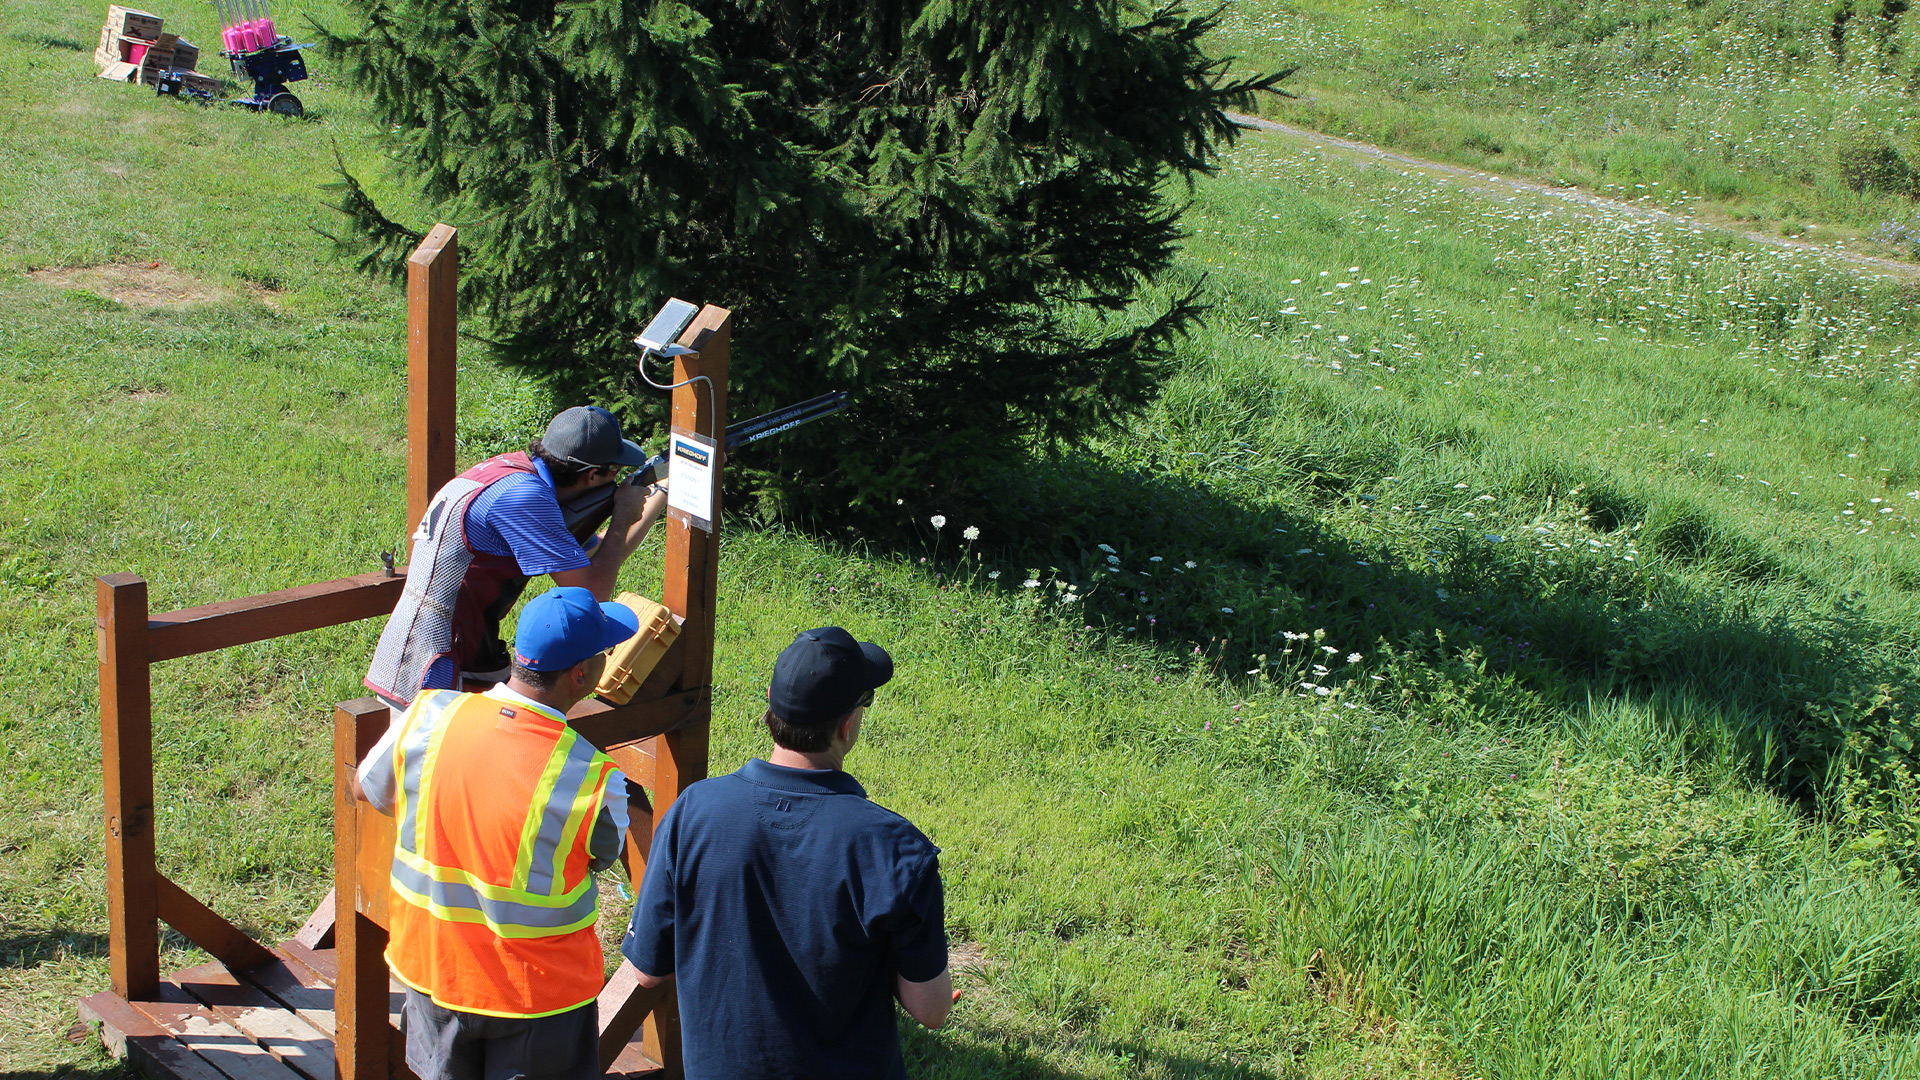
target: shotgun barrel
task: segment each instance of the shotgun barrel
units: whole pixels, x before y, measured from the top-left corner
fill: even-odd
[[[849,391],[842,390],[827,393],[729,426],[726,432],[725,446],[730,450],[788,430],[794,427],[842,411],[852,403]]]
[[[842,411],[851,405],[851,393],[840,389],[730,425],[726,428],[724,446],[729,451]],[[570,532],[583,542],[599,530],[611,516],[615,484],[595,489],[576,500],[562,504],[561,508]],[[652,483],[668,461],[663,453],[654,455],[622,483]]]

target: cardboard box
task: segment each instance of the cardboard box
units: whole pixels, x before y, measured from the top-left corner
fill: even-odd
[[[159,38],[163,29],[163,19],[154,14],[117,5],[110,5],[108,9],[107,27],[117,35],[149,41]]]
[[[196,70],[199,56],[199,49],[183,39],[176,39],[173,52],[173,69],[180,71],[189,71]]]
[[[107,66],[100,74],[99,78],[129,83],[140,70],[134,65],[129,63],[117,61]]]
[[[133,45],[145,44],[144,54],[138,64],[142,72],[141,83],[151,82],[146,73],[154,71],[164,71],[173,67],[176,42],[177,38],[171,34],[163,34],[151,42],[132,42]]]

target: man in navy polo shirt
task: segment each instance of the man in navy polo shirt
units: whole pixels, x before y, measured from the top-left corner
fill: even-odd
[[[650,986],[676,978],[687,1080],[906,1077],[892,1002],[930,1029],[942,1026],[953,1004],[937,848],[906,819],[867,800],[863,787],[841,768],[877,689],[893,676],[892,658],[879,645],[859,642],[839,627],[803,632],[776,660],[765,718],[776,748],[729,775],[694,783],[673,803],[658,831],[622,951]]]

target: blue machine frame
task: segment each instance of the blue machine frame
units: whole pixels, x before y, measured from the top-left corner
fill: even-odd
[[[287,84],[308,78],[301,50],[311,45],[293,45],[290,38],[282,36],[275,44],[266,48],[244,53],[227,52],[237,79],[253,81],[254,91],[252,97],[236,99],[234,103],[244,105],[256,111],[265,110],[297,119],[305,114],[299,98],[288,91]]]

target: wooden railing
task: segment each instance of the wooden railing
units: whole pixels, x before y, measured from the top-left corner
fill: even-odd
[[[157,867],[151,690],[151,664],[392,612],[403,579],[384,572],[150,616],[146,581],[130,573],[99,577],[96,588],[112,989],[127,1000],[158,1000],[159,921],[163,921],[230,967],[247,969],[271,958],[266,948],[167,878]]]
[[[162,874],[157,867],[153,765],[152,664],[391,613],[401,592],[404,567],[151,615],[146,581],[134,574],[111,574],[96,579],[97,627],[112,989],[126,1000],[157,1000],[160,920],[231,967],[248,968],[271,958],[266,948]],[[434,491],[452,477],[455,418],[457,233],[438,224],[409,260],[409,521],[417,520]]]
[[[109,574],[97,580],[97,623],[112,990],[131,1002],[160,998],[159,922],[164,921],[231,968],[245,970],[273,959],[267,948],[161,873],[157,863],[153,761],[152,664],[387,614],[398,601],[406,569],[399,568],[151,615],[146,582],[134,574]],[[716,489],[711,528],[700,528],[677,510],[667,512],[663,603],[683,620],[679,637],[628,705],[590,699],[573,708],[568,721],[653,797],[635,792],[625,861],[637,890],[660,817],[684,788],[707,774],[717,575],[719,497]],[[333,940],[338,968],[335,999],[337,1075],[343,1080],[378,1080],[407,1075],[396,1032],[387,1021],[389,982],[383,958],[393,822],[350,796],[346,781],[390,721],[386,708],[371,698],[341,703],[335,713],[335,888],[299,936],[304,945]],[[443,224],[434,229],[409,260],[408,521],[419,521],[432,495],[454,475],[457,234]],[[724,432],[731,315],[711,305],[701,311],[679,342],[695,351],[675,359],[673,428],[718,440]],[[600,996],[602,1066],[638,1067],[628,1042],[640,1031],[645,1058],[679,1076],[679,1019],[673,995],[641,990],[624,964]]]

